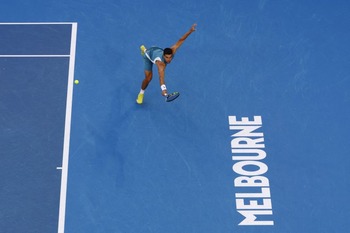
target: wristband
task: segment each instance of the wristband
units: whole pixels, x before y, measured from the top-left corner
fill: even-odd
[[[167,90],[166,85],[164,84],[160,86],[161,90],[163,91]]]

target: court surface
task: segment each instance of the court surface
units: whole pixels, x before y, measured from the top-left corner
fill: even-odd
[[[67,69],[58,68],[49,73],[50,81],[38,85],[22,72],[21,83],[1,82],[1,93],[22,93],[28,89],[35,93],[44,93],[55,101],[58,92],[67,99],[66,89],[71,84],[73,91],[70,131],[68,177],[65,210],[60,216],[59,205],[62,194],[60,165],[64,156],[62,145],[48,149],[58,155],[52,169],[47,161],[12,157],[1,164],[1,227],[0,232],[42,232],[27,230],[28,226],[50,226],[45,232],[87,233],[172,232],[307,233],[347,232],[350,227],[349,221],[350,205],[347,201],[350,194],[349,169],[350,112],[349,107],[350,38],[348,14],[350,5],[347,1],[270,1],[266,0],[240,1],[233,0],[205,1],[114,1],[110,0],[38,2],[14,1],[0,9],[0,22],[77,22],[77,34],[74,76],[81,83],[73,86],[66,77],[66,85],[56,83],[59,74],[69,77]],[[37,118],[58,119],[55,136],[64,142],[65,105],[55,109],[57,114],[34,111],[41,108],[40,102],[11,108],[12,100],[1,100],[1,157],[12,151],[27,153],[16,138],[30,138],[30,146],[37,145],[42,154],[50,146],[40,147],[41,135],[47,140],[47,127]],[[166,103],[160,94],[157,72],[154,67],[154,79],[146,91],[143,105],[137,105],[135,101],[143,78],[143,61],[139,51],[139,45],[167,47],[173,45],[194,23],[198,23],[197,29],[184,43],[166,70],[166,83],[170,91],[178,91],[182,94],[174,102]],[[30,177],[41,177],[39,169],[56,172],[48,181],[48,186],[37,191],[41,196],[18,192],[16,196],[6,194],[8,183],[13,188],[34,186]],[[21,73],[25,67],[31,67],[34,73],[49,69],[51,59],[42,59],[34,65],[12,63],[0,71],[0,79],[11,72]],[[37,207],[46,212],[45,218],[33,214],[27,219],[19,218]],[[27,108],[31,110],[34,118],[22,117]],[[11,222],[7,217],[13,207],[19,208],[19,213],[12,212]],[[18,129],[16,135],[9,132],[9,125]],[[42,40],[44,48],[57,47]],[[43,205],[30,206],[37,201],[42,199]],[[59,58],[63,64],[67,68],[67,58]],[[22,125],[31,119],[30,128]],[[51,203],[46,200],[46,196],[53,196]],[[5,117],[10,110],[14,117]],[[7,231],[1,229],[27,229]],[[20,171],[10,176],[11,171]],[[12,62],[20,62],[16,57]],[[41,98],[33,94],[31,98]]]
[[[0,108],[2,113],[1,122],[1,175],[2,181],[0,197],[1,203],[1,232],[55,232],[64,225],[65,205],[66,196],[69,143],[74,61],[74,50],[75,46],[76,24],[62,23],[63,24],[41,23],[36,24],[28,23],[13,23],[9,24],[0,24],[1,43],[0,56],[0,69],[1,103]]]

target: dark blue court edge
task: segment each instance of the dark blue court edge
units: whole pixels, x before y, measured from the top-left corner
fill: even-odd
[[[0,24],[0,55],[69,55],[70,53],[71,24]]]
[[[61,166],[63,150],[69,65],[69,57],[2,57],[0,59],[0,198],[0,233],[50,233],[57,232],[60,196],[61,171],[56,168]],[[69,53],[69,44],[71,40],[70,31],[73,25],[56,25],[0,25],[2,56],[5,52],[15,54],[16,49],[25,54],[51,53],[48,55],[64,54]],[[3,46],[2,42],[7,44]]]

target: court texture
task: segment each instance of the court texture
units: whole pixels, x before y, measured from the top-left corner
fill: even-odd
[[[13,0],[3,4],[0,9],[0,233],[219,233],[347,233],[350,228],[350,183],[349,179],[350,155],[350,43],[350,2],[343,0],[298,1],[286,0],[276,1],[262,0],[124,1],[106,0],[74,1]],[[153,80],[146,91],[143,105],[135,103],[144,76],[140,45],[166,47],[173,45],[193,24],[197,23],[197,30],[189,36],[166,69],[165,79],[169,91],[179,91],[181,96],[168,104],[161,95],[156,66]]]

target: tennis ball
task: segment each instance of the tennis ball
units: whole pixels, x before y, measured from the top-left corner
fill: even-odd
[[[79,84],[79,80],[75,80],[74,82],[75,84]]]

